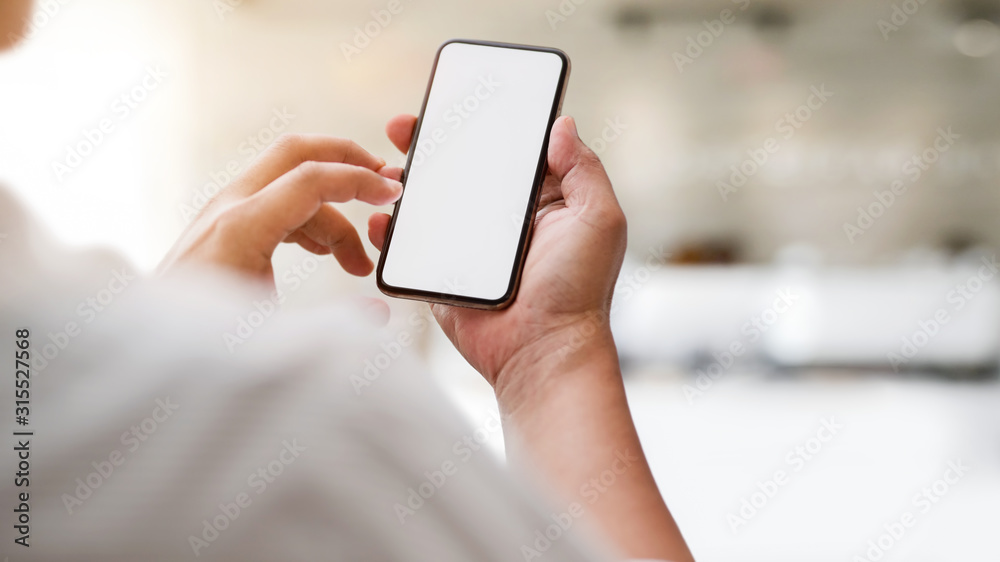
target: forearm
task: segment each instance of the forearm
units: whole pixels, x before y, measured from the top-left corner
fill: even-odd
[[[510,436],[512,462],[520,462],[521,457],[540,470],[567,504],[575,502],[582,506],[585,514],[625,556],[636,558],[656,558],[681,562],[693,559],[670,513],[662,499],[642,450],[628,406],[613,339],[605,326],[586,338],[580,337],[584,330],[577,330],[537,343],[509,367],[520,372],[507,374],[509,379],[522,381],[517,386],[497,388],[506,431]]]

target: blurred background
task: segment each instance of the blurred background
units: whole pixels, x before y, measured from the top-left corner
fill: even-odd
[[[351,138],[396,164],[404,162],[383,136],[383,125],[394,113],[418,112],[437,45],[456,36],[563,48],[574,62],[564,113],[576,116],[582,135],[605,162],[629,221],[629,248],[612,315],[637,424],[662,491],[699,560],[990,560],[1000,560],[995,534],[1000,500],[1000,282],[995,252],[1000,240],[1000,5],[998,0],[697,0],[509,0],[503,3],[433,0],[39,0],[27,42],[0,60],[0,179],[67,245],[111,247],[150,273],[200,206],[281,132],[320,132]],[[437,331],[413,322],[427,307],[394,300],[388,339],[405,332],[474,424],[495,408],[490,391]],[[350,279],[331,260],[288,290],[290,308],[357,294],[377,295],[372,279]],[[277,258],[278,281],[308,258],[297,248],[284,248]],[[363,230],[369,209],[346,205],[350,218]]]

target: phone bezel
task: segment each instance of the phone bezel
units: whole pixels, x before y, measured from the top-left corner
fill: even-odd
[[[463,39],[453,39],[443,43],[437,50],[419,116],[412,137],[402,178],[404,189],[403,194],[395,204],[377,266],[376,281],[380,291],[392,297],[489,310],[497,310],[509,306],[516,298],[533,229],[542,185],[547,171],[547,156],[552,126],[559,116],[567,87],[571,66],[569,57],[559,49],[499,42]],[[486,299],[393,286],[383,280],[383,270],[388,250],[393,235],[399,208],[406,195],[406,181],[415,152],[415,147],[422,127],[429,96],[432,90],[440,56],[445,47],[454,43],[458,43],[500,48],[544,52],[557,55],[563,63],[538,161],[534,181],[526,210],[516,257],[507,290],[503,296],[497,299]]]

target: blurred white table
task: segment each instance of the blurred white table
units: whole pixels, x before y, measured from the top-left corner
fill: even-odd
[[[630,400],[641,438],[660,487],[699,561],[817,562],[867,560],[868,541],[875,541],[907,511],[913,515],[914,525],[893,542],[881,561],[1000,561],[1000,545],[995,538],[1000,519],[1000,384],[915,381],[887,377],[846,378],[837,376],[770,380],[751,373],[730,372],[692,405],[685,397],[682,386],[688,381],[660,373],[643,373],[628,382]],[[759,489],[758,484],[772,479],[776,469],[788,473],[785,482],[748,521],[734,529],[726,514],[739,514],[741,502]],[[944,476],[950,462],[960,461],[970,469],[941,495],[944,486],[933,483]],[[825,418],[844,426],[824,444],[814,439]],[[912,499],[928,486],[935,501]],[[808,461],[795,452],[796,445],[807,449]]]
[[[689,375],[661,368],[628,374],[627,387],[638,430],[660,488],[699,561],[812,562],[865,560],[869,541],[875,541],[908,510],[916,522],[889,549],[880,562],[1000,561],[1000,544],[994,537],[1000,526],[1000,384],[994,382],[965,383],[908,379],[873,373],[815,375],[779,378],[735,369],[726,373],[692,403],[685,396],[684,385],[694,383]],[[435,334],[429,361],[445,388],[475,426],[497,409],[490,389],[439,334]],[[787,472],[786,480],[757,512],[734,532],[726,514],[739,514],[741,500],[758,491],[758,483],[771,479],[777,469]],[[961,460],[970,470],[924,513],[912,503],[913,497],[942,477],[949,462]],[[844,426],[817,450],[815,439],[825,419]],[[789,461],[788,454],[803,446],[810,459]],[[502,455],[502,435],[496,434],[488,444]]]
[[[690,362],[696,355],[709,356],[739,343],[745,351],[744,357],[758,356],[789,367],[817,365],[891,366],[890,354],[895,354],[903,367],[974,368],[996,364],[1000,351],[1000,279],[987,265],[990,261],[944,266],[861,268],[810,268],[754,266],[705,267],[664,267],[644,274],[632,273],[633,284],[619,284],[612,321],[621,355],[638,361]],[[903,340],[915,343],[910,357]],[[633,264],[630,271],[642,271]],[[944,324],[937,323],[943,313]]]

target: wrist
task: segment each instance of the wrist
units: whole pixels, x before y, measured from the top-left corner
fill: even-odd
[[[551,402],[552,394],[572,383],[590,384],[604,379],[619,385],[621,377],[617,352],[606,314],[595,312],[587,314],[545,334],[523,347],[505,363],[496,376],[495,393],[502,412],[511,415]]]

